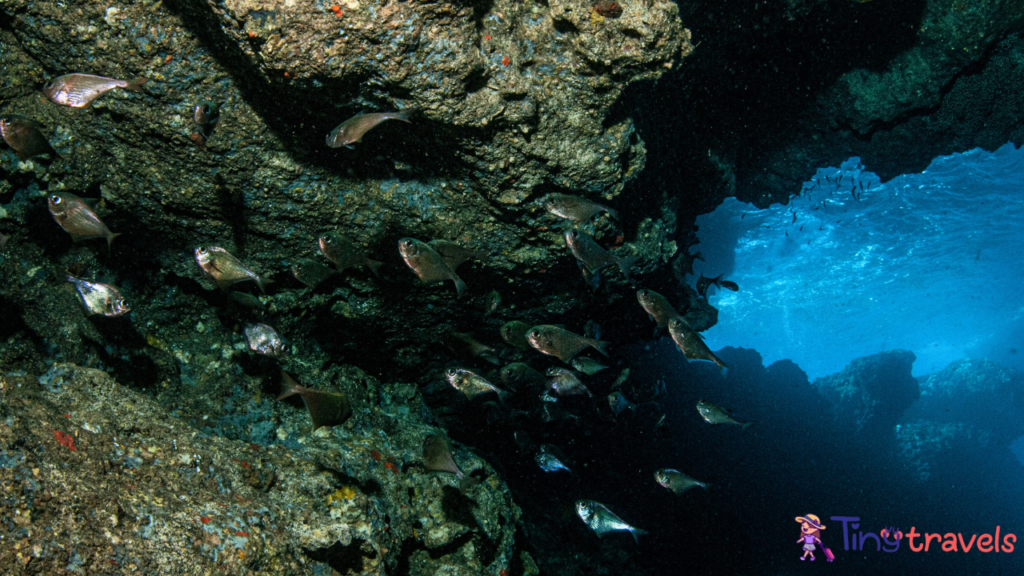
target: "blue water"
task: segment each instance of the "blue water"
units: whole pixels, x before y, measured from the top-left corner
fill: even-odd
[[[729,345],[757,349],[767,364],[785,358],[795,361],[812,379],[842,370],[851,359],[891,349],[909,349],[917,355],[913,375],[930,374],[963,357],[983,357],[1024,370],[1024,293],[1024,189],[1024,151],[1009,144],[992,153],[979,150],[937,158],[923,173],[903,175],[883,183],[854,157],[837,168],[819,169],[804,186],[805,191],[788,204],[760,210],[730,198],[713,213],[698,218],[700,246],[707,263],[695,261],[695,273],[711,277],[722,273],[741,287],[739,293],[711,288],[709,301],[720,310],[719,323],[704,334],[712,350]]]

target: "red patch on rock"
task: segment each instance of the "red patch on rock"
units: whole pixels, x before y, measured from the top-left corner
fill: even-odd
[[[607,0],[601,0],[594,5],[594,11],[603,17],[612,18],[616,18],[620,17],[623,11],[622,5],[616,2]]]
[[[56,439],[58,443],[66,447],[73,452],[77,451],[74,442],[74,438],[70,435],[57,430],[52,430]]]
[[[511,63],[511,59],[507,56],[503,56],[502,61],[502,65],[506,67]]]
[[[370,451],[371,458],[375,461],[380,461],[383,457],[383,456],[380,452],[375,449],[374,449]]]

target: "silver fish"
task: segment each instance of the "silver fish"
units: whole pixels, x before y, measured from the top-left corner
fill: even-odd
[[[554,325],[538,325],[531,328],[526,335],[528,341],[532,347],[542,353],[554,356],[567,363],[577,354],[589,345],[604,355],[608,356],[607,348],[609,343],[585,338]]]
[[[607,366],[600,364],[597,360],[587,357],[578,356],[572,359],[571,364],[576,370],[588,375],[592,375],[608,368]]]
[[[629,525],[602,504],[592,500],[577,500],[576,505],[577,513],[584,523],[600,537],[610,532],[619,531],[629,531],[639,545],[639,535],[647,534],[644,530]]]
[[[326,143],[328,147],[337,148],[343,146],[351,148],[351,144],[358,142],[367,132],[386,120],[398,120],[409,122],[413,111],[407,110],[398,112],[379,113],[359,114],[347,120],[333,129],[326,138]]]
[[[7,144],[11,146],[22,161],[43,155],[49,155],[51,159],[61,157],[41,132],[41,126],[38,122],[19,116],[12,115],[0,118],[0,135]]]
[[[716,356],[705,343],[700,333],[692,329],[688,323],[680,317],[669,319],[668,325],[670,336],[687,360],[701,360],[715,363],[723,373],[727,373],[728,365]]]
[[[549,383],[550,388],[556,392],[559,396],[586,395],[592,397],[593,395],[572,371],[562,368],[550,368],[546,373],[551,379]]]
[[[102,237],[106,239],[109,249],[113,239],[121,234],[111,232],[94,211],[87,201],[73,194],[67,193],[55,193],[48,198],[48,208],[55,221],[70,234],[74,242],[86,239]]]
[[[262,277],[248,268],[239,260],[223,248],[214,246],[196,248],[194,252],[196,261],[203,271],[211,277],[223,291],[233,284],[251,279],[257,283],[261,291],[265,293],[265,286],[273,281]]]
[[[98,97],[115,88],[122,88],[137,92],[141,91],[141,86],[149,80],[145,78],[138,78],[128,81],[87,74],[74,73],[58,77],[44,85],[43,91],[47,98],[55,103],[67,106],[80,108],[88,106]]]
[[[496,290],[492,290],[485,299],[484,309],[485,315],[490,315],[494,313],[501,304],[501,296]]]
[[[399,250],[403,259],[424,283],[441,282],[451,279],[455,284],[458,298],[467,288],[466,284],[454,271],[440,254],[428,244],[411,238],[401,238],[399,242]]]
[[[701,399],[697,404],[697,409],[703,419],[710,424],[730,424],[739,425],[744,430],[754,423],[753,421],[743,422],[739,421],[728,414],[726,410],[710,402]]]
[[[655,472],[654,476],[657,483],[678,495],[690,489],[698,486],[702,488],[706,491],[709,487],[708,483],[701,482],[683,473],[673,469],[662,469]]]
[[[545,452],[540,452],[535,455],[535,461],[541,469],[547,472],[554,472],[559,470],[572,471],[566,466],[553,454]]]
[[[637,297],[640,304],[652,319],[656,322],[658,327],[667,326],[672,319],[682,317],[668,301],[664,296],[650,289],[642,289],[637,291]]]
[[[579,222],[585,222],[601,211],[607,212],[612,218],[619,219],[619,215],[617,211],[608,207],[577,196],[553,193],[547,196],[544,205],[546,210],[559,217]]]
[[[116,287],[108,284],[93,283],[67,274],[66,279],[75,285],[84,306],[89,313],[112,317],[124,315],[132,309]]]
[[[287,347],[282,339],[273,328],[268,325],[260,324],[248,325],[244,330],[248,343],[250,349],[260,354],[272,357],[279,358],[283,356],[287,353]]]
[[[533,382],[544,382],[544,376],[524,363],[517,362],[508,365],[501,369],[500,374],[501,379],[504,384],[514,389],[526,384]]]
[[[576,230],[569,230],[565,235],[566,242],[576,259],[583,264],[587,272],[592,274],[605,267],[612,264],[618,265],[626,280],[630,280],[630,271],[637,258],[633,257],[620,257],[602,248],[589,234]]]
[[[613,391],[608,397],[610,407],[615,416],[617,416],[627,409],[636,410],[636,405],[628,401],[622,393],[618,391]]]
[[[446,370],[445,375],[446,380],[457,390],[463,393],[467,399],[472,399],[482,394],[493,392],[498,395],[499,400],[502,401],[512,393],[498,388],[484,378],[469,370],[454,368]]]

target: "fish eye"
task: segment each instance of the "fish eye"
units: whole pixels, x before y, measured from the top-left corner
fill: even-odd
[[[197,251],[198,251],[198,253],[202,255],[207,253],[207,249],[204,247],[199,247]]]
[[[642,296],[647,296],[647,290],[645,289],[643,289],[639,291],[639,294]]]
[[[117,301],[117,306],[120,308],[127,308],[128,306],[126,301],[123,297]]]
[[[61,203],[62,199],[60,196],[54,195],[50,197],[50,199],[55,205]]]
[[[44,86],[44,89],[50,89],[54,87],[54,82],[50,81],[51,82],[47,82]]]
[[[578,238],[579,233],[575,230],[571,230],[573,231],[570,231],[570,236],[574,238]]]
[[[539,330],[535,330],[530,333],[531,338],[532,337],[535,338],[539,338],[540,336],[541,335]]]

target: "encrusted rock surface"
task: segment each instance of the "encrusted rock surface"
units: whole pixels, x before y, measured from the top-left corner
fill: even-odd
[[[343,390],[364,389],[348,424],[311,433],[305,409],[294,409],[267,397],[250,398],[238,413],[250,416],[249,428],[268,427],[275,437],[273,445],[221,437],[224,420],[179,417],[146,394],[121,386],[102,371],[62,363],[41,376],[11,375],[0,377],[0,518],[0,571],[4,573],[279,574],[392,574],[400,566],[409,573],[496,574],[512,564],[519,513],[501,479],[483,460],[464,450],[453,450],[460,467],[483,481],[461,494],[454,476],[426,472],[420,459],[424,437],[442,432],[421,420],[419,396],[411,385],[383,385],[352,372],[336,383]],[[380,394],[385,401],[366,402]]]
[[[838,421],[852,426],[855,431],[866,436],[877,434],[888,435],[907,409],[920,395],[920,388],[917,379],[910,375],[916,357],[912,352],[904,350],[894,350],[855,359],[842,371],[825,377],[815,379],[813,383],[820,393],[831,405]]]

